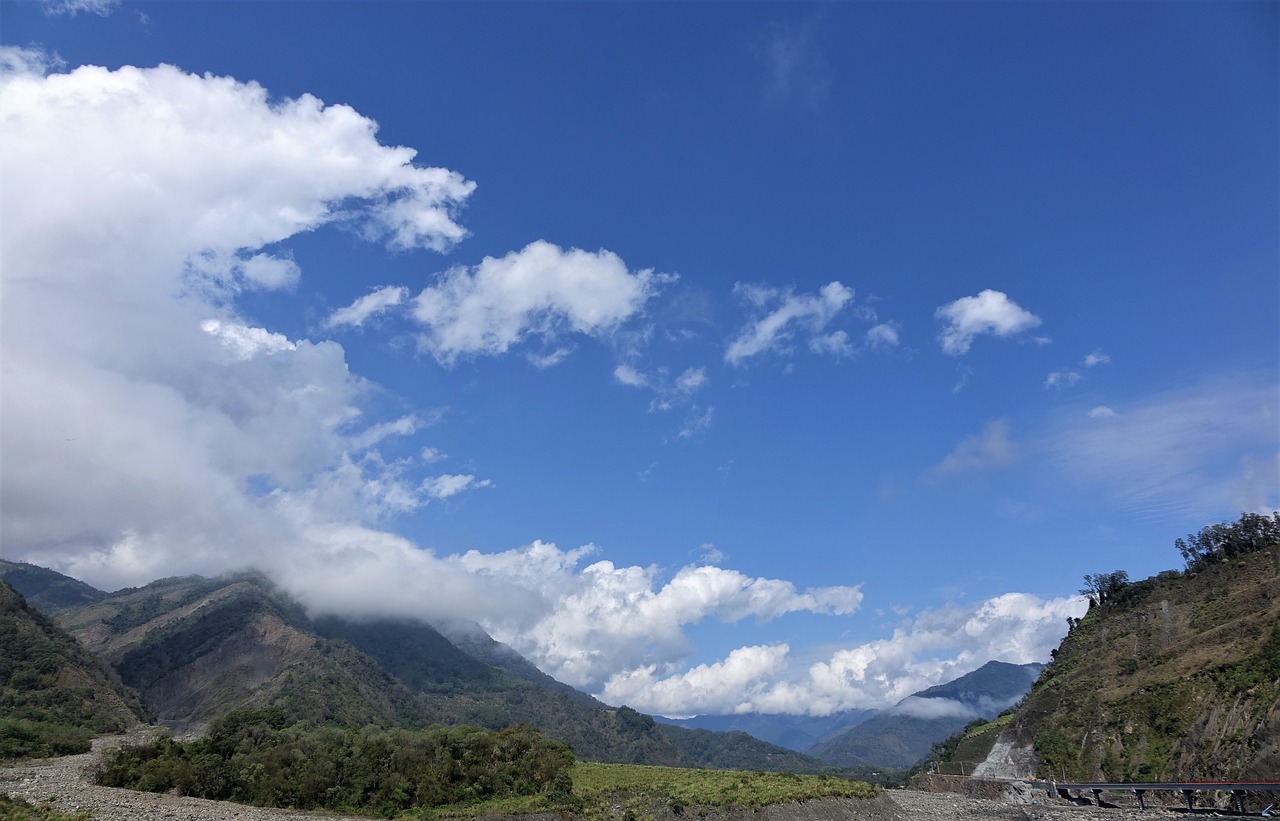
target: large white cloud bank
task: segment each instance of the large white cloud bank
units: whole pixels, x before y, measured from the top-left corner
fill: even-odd
[[[934,627],[924,616],[891,640],[838,652],[807,670],[791,670],[786,646],[740,647],[718,663],[688,669],[688,627],[706,621],[770,620],[801,612],[840,616],[857,610],[862,592],[851,585],[806,590],[706,563],[675,570],[623,566],[540,542],[498,554],[437,555],[389,531],[388,519],[463,493],[499,493],[483,476],[456,470],[422,437],[431,426],[425,411],[387,420],[371,412],[370,385],[349,370],[343,347],[333,340],[292,338],[241,313],[241,294],[298,288],[307,275],[282,245],[292,236],[330,226],[397,250],[448,250],[467,236],[456,217],[475,187],[458,172],[416,164],[413,149],[379,144],[376,123],[350,108],[309,97],[276,101],[259,85],[172,68],[84,67],[53,74],[39,51],[0,48],[0,202],[3,206],[0,537],[5,557],[42,563],[109,589],[181,573],[214,573],[257,564],[314,609],[348,614],[473,618],[552,674],[615,701],[664,712],[763,710],[807,712],[886,702],[997,657],[1015,661],[1043,657],[1072,603],[993,600],[956,633],[954,613]],[[422,350],[445,364],[462,355],[499,355],[526,337],[607,333],[640,312],[662,277],[630,270],[610,251],[583,252],[537,241],[507,256],[453,267],[415,297],[402,285],[379,288],[321,324],[328,331],[358,326],[392,310],[408,311],[422,326]],[[792,312],[818,331],[848,298],[834,288]],[[780,319],[753,335],[752,354],[776,337]],[[416,457],[391,457],[390,441],[412,437]]]

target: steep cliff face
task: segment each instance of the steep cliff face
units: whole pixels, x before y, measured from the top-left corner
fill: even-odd
[[[1126,781],[1271,778],[1280,770],[1280,545],[1273,544],[1221,559],[1200,562],[1193,571],[1166,573],[1122,587],[1073,626],[1053,659],[1016,713],[988,736],[987,750],[995,743],[1035,752],[1040,776],[1086,780]],[[961,744],[956,753],[975,759],[981,745]]]

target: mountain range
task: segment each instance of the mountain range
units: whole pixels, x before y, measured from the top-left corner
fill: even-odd
[[[929,754],[934,743],[943,740],[975,719],[990,719],[1021,699],[1044,667],[1036,663],[1018,665],[993,660],[978,669],[949,682],[914,693],[886,710],[849,710],[826,716],[784,715],[749,713],[738,715],[708,715],[685,719],[658,719],[668,724],[721,731],[739,730],[775,744],[807,754],[834,768],[904,770],[917,764]]]
[[[1035,663],[1019,665],[993,661],[955,680],[920,691],[902,700],[892,707],[832,737],[808,748],[806,752],[832,765],[844,767],[873,766],[900,769],[910,768],[929,755],[933,744],[948,737],[975,719],[991,719],[1024,697],[1044,666]]]
[[[234,708],[278,707],[292,718],[343,725],[416,726],[470,724],[492,730],[524,722],[571,746],[581,758],[606,762],[813,772],[834,767],[906,768],[925,756],[931,745],[974,716],[991,714],[1019,696],[1033,677],[1021,667],[994,662],[952,683],[916,694],[888,711],[852,710],[829,716],[706,716],[682,721],[656,720],[626,707],[613,708],[547,675],[472,622],[458,620],[434,625],[412,620],[313,617],[260,573],[244,572],[212,580],[196,576],[165,579],[108,594],[53,571],[30,564],[0,561],[0,576],[68,633],[62,640],[82,647],[84,656],[140,697],[157,720],[179,729],[198,728]],[[920,704],[940,715],[923,716]]]
[[[449,636],[425,622],[398,620],[349,621],[329,617],[313,618],[261,574],[246,572],[215,579],[194,576],[168,579],[107,594],[37,566],[0,561],[0,576],[33,602],[40,602],[90,658],[103,660],[123,684],[140,695],[157,720],[182,728],[201,725],[232,710],[253,707],[277,707],[296,720],[347,725],[415,726],[469,724],[493,730],[524,722],[572,746],[579,758],[607,762],[814,772],[822,762],[737,732],[722,733],[659,725],[650,717],[624,706],[615,709],[551,678],[470,623],[445,624]]]

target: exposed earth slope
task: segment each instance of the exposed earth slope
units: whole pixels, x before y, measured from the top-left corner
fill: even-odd
[[[1233,546],[1229,539],[1210,551],[1191,551],[1186,572],[1168,571],[1132,584],[1121,576],[1070,632],[1018,711],[989,726],[972,728],[949,757],[950,764],[971,766],[985,759],[997,743],[1002,758],[1026,760],[1043,777],[1113,781],[1272,779],[1280,770],[1280,537],[1280,515],[1267,527],[1245,516],[1240,524],[1212,526],[1224,534],[1232,527],[1252,533]],[[1258,527],[1240,528],[1245,521]]]

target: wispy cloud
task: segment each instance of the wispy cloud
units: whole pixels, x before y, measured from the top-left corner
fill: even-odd
[[[346,325],[360,327],[369,319],[402,304],[408,295],[408,288],[401,286],[385,286],[357,299],[350,305],[335,311],[324,321],[324,327],[333,328]]]
[[[685,419],[684,423],[677,435],[683,439],[691,438],[710,429],[715,409],[711,405],[704,409],[697,411]]]
[[[842,353],[847,344],[847,334],[841,337],[823,336],[824,328],[853,300],[854,291],[835,280],[822,287],[817,294],[795,294],[792,290],[737,283],[733,292],[746,301],[758,315],[727,347],[724,360],[731,365],[741,365],[750,358],[770,353],[783,353],[797,334],[807,335],[812,351],[826,353]]]
[[[1079,382],[1082,378],[1081,373],[1068,369],[1052,372],[1046,377],[1044,384],[1046,389],[1056,388],[1060,389],[1073,386]]]
[[[828,98],[832,80],[827,58],[818,36],[820,22],[816,17],[799,23],[773,26],[769,29],[758,54],[766,72],[765,98],[775,103],[791,102],[812,108],[820,107]]]
[[[1249,467],[1273,464],[1280,442],[1280,391],[1273,376],[1241,374],[1216,379],[1136,400],[1095,407],[1086,414],[1066,413],[1048,443],[1050,459],[1066,475],[1104,490],[1133,512],[1147,517],[1196,516],[1207,519],[1237,513],[1242,509],[1269,509],[1280,505],[1280,473]]]
[[[474,475],[466,474],[444,474],[422,480],[420,488],[431,499],[446,499],[471,488],[485,488],[492,487],[492,482],[488,480],[478,480]]]
[[[40,4],[46,15],[62,15],[75,16],[81,12],[95,14],[101,16],[109,16],[120,4],[120,0],[40,0]]]
[[[1078,370],[1069,367],[1049,373],[1044,382],[1045,389],[1064,389],[1075,385],[1083,379],[1083,374]],[[1080,367],[1091,369],[1110,362],[1110,356],[1100,349],[1096,349],[1081,360]]]
[[[1015,458],[1015,449],[1008,436],[1008,422],[1002,418],[988,422],[981,432],[962,440],[943,460],[926,471],[923,478],[932,479],[963,472],[1001,467],[1011,464]]]
[[[935,317],[944,321],[945,325],[939,336],[943,352],[953,357],[967,354],[976,336],[984,334],[1007,337],[1040,325],[1041,319],[1017,305],[1003,292],[987,289],[974,296],[961,298],[938,308],[935,313]]]

